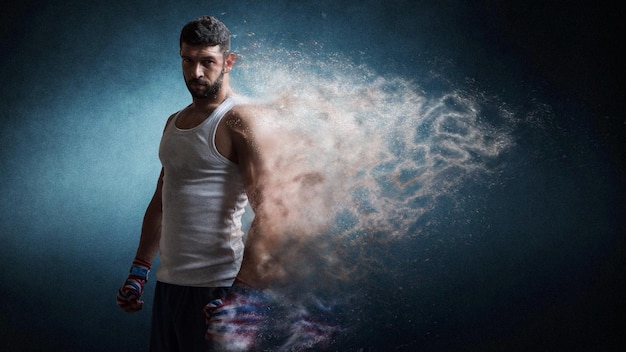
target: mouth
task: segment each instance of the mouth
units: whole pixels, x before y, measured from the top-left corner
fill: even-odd
[[[197,80],[193,79],[195,80],[190,80],[189,83],[190,86],[200,87],[204,87],[208,85],[207,83]]]

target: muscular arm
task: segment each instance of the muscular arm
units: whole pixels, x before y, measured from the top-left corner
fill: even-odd
[[[265,164],[256,121],[255,121],[268,113],[268,109],[256,107],[237,108],[226,122],[230,131],[233,147],[249,200],[255,216],[248,233],[242,265],[238,275],[238,279],[250,285],[260,288],[267,287],[280,282],[284,277],[285,273],[280,263],[278,252],[284,237],[273,224],[276,218],[271,216],[269,195],[265,194],[268,170]]]
[[[156,189],[154,194],[146,210],[143,221],[139,245],[128,276],[126,280],[119,290],[116,297],[117,303],[124,311],[129,313],[136,312],[142,309],[144,303],[141,299],[145,283],[148,279],[147,274],[158,251],[161,232],[162,206],[161,198],[163,178],[163,170],[161,170]]]
[[[161,232],[162,210],[162,197],[161,199],[163,180],[163,168],[158,179],[158,180],[155,192],[146,210],[143,220],[140,241],[136,254],[136,258],[151,263],[154,259],[159,249],[159,243]]]
[[[162,167],[153,196],[146,210],[143,220],[139,245],[136,254],[136,258],[152,263],[159,250],[159,243],[161,234],[162,214],[162,192],[164,171]],[[175,115],[175,113],[169,116],[164,129],[170,124]]]

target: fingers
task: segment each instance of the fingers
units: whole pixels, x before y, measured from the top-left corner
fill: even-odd
[[[217,299],[210,302],[205,306],[203,310],[206,322],[208,325],[211,319],[215,314],[216,310],[223,305],[223,303],[221,299]]]
[[[116,299],[118,306],[126,312],[136,312],[142,309],[144,302],[140,300],[141,294],[143,287],[142,283],[137,280],[129,279],[125,283],[118,291]]]
[[[118,293],[118,295],[117,302],[118,306],[128,313],[140,311],[142,309],[144,302],[136,297],[125,298],[121,298]]]
[[[140,300],[132,300],[134,301],[130,301],[129,304],[126,305],[122,307],[123,310],[128,313],[132,313],[140,311],[143,307],[144,302]]]
[[[143,292],[144,286],[148,279],[148,275],[150,271],[151,264],[149,262],[136,258],[135,259],[131,267],[129,275],[122,287],[118,290],[116,299],[118,306],[126,312],[136,312],[142,309],[144,302],[140,300]]]
[[[207,326],[205,337],[217,346],[219,350],[238,351],[248,351],[253,350],[256,345],[258,336],[265,324],[268,312],[268,304],[263,293],[251,290],[234,288],[225,299],[217,299],[210,302],[205,306],[204,310]]]

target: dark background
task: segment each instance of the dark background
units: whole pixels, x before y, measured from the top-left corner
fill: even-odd
[[[372,274],[371,283],[361,288],[367,300],[354,305],[353,319],[364,323],[336,342],[334,350],[518,351],[621,351],[626,347],[625,308],[626,122],[624,114],[624,3],[616,1],[591,2],[521,1],[232,1],[131,1],[87,2],[68,1],[15,1],[3,5],[0,34],[2,55],[0,151],[2,195],[0,206],[1,263],[0,346],[7,351],[123,351],[146,350],[150,313],[124,314],[115,306],[115,292],[124,278],[135,250],[143,212],[153,190],[160,167],[155,153],[165,117],[189,102],[179,69],[178,34],[184,22],[204,14],[217,15],[236,35],[234,49],[251,36],[285,47],[316,41],[326,53],[339,52],[369,66],[380,75],[398,75],[418,80],[426,73],[441,75],[450,86],[493,94],[517,112],[538,111],[515,131],[518,145],[509,154],[499,183],[478,197],[475,206],[486,211],[473,222],[447,222],[428,229],[437,259],[420,266],[407,259],[421,256],[404,242],[381,255],[387,275]],[[441,203],[432,217],[467,218],[467,214]],[[481,233],[481,238],[463,246],[451,240],[467,232]]]

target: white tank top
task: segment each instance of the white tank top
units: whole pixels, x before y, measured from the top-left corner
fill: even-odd
[[[239,270],[243,254],[243,235],[241,219],[247,204],[247,198],[237,165],[220,154],[215,145],[215,136],[218,124],[226,113],[236,104],[233,98],[227,98],[202,124],[190,129],[180,129],[176,127],[176,121],[180,112],[174,117],[165,130],[160,144],[159,155],[164,171],[162,194],[163,214],[160,244],[160,264],[156,272],[156,277],[159,281],[177,285],[207,287],[231,286]]]

